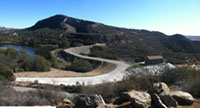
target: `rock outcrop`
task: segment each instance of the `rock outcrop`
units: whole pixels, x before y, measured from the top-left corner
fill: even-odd
[[[176,101],[171,95],[170,89],[168,87],[165,83],[155,83],[151,85],[149,90],[149,94],[150,92],[151,96],[157,94],[165,105],[168,107],[177,107],[178,105],[178,103]]]
[[[179,105],[192,105],[193,104],[195,100],[192,95],[186,92],[180,91],[174,91],[172,92],[171,93],[172,97],[177,101]]]
[[[165,105],[157,94],[152,94],[151,96],[152,98],[153,103],[154,101],[154,105],[151,106],[157,106],[159,108],[167,108],[167,106]]]
[[[150,106],[151,102],[151,97],[148,93],[144,92],[141,92],[133,90],[129,92],[126,92],[122,93],[122,97],[125,98],[129,99],[131,101],[133,106],[137,108],[145,108],[149,106]]]
[[[123,92],[120,97],[114,98],[114,99],[111,103],[107,104],[104,101],[104,100],[101,95],[93,94],[94,95],[80,94],[76,94],[72,99],[72,103],[71,101],[67,99],[63,99],[63,101],[57,104],[57,107],[60,108],[180,108],[182,107],[178,105],[191,105],[193,104],[195,100],[192,96],[192,95],[186,92],[180,91],[171,91],[165,83],[159,82],[161,83],[155,83],[151,85],[148,92],[132,90],[128,92]]]

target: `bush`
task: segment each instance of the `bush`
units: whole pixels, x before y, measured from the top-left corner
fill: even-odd
[[[39,105],[37,106],[48,105],[52,105],[57,103],[61,101],[64,97],[59,92],[51,90],[41,90],[25,92],[18,92],[13,89],[8,87],[5,87],[1,89],[0,96],[0,106],[34,106]]]
[[[194,69],[190,67],[181,67],[183,68],[178,68],[165,70],[165,71],[160,77],[161,81],[162,81],[169,85],[169,86],[171,85],[175,85],[177,86],[184,91],[186,91],[193,95],[194,97],[198,97],[199,99],[200,95],[200,70]]]
[[[115,56],[106,50],[106,48],[101,46],[94,46],[90,49],[91,53],[88,55],[91,56],[96,57],[100,57],[110,59],[117,59],[116,56]]]
[[[33,70],[33,66],[32,68],[33,64],[33,61],[31,57],[27,54],[26,50],[20,49],[19,54],[20,52],[20,54],[17,61],[19,66],[19,68],[14,70],[18,71],[22,71],[21,70],[25,71],[29,71]]]
[[[0,70],[0,80],[2,81],[7,80],[11,80],[11,81],[15,80],[14,77],[13,73],[11,72],[13,71],[6,70],[8,71],[4,71]]]
[[[195,78],[191,79],[190,80],[190,81],[187,88],[186,89],[188,92],[192,94],[192,96],[197,97],[199,98],[200,96],[200,75],[196,76]]]
[[[35,71],[50,71],[51,66],[50,62],[43,57],[38,55],[37,54],[33,64],[35,66],[33,66]]]
[[[129,76],[122,81],[117,82],[113,83],[105,83],[98,85],[81,86],[77,87],[78,91],[82,93],[91,94],[100,94],[104,98],[106,102],[110,103],[112,99],[113,98],[118,97],[120,96],[122,92],[126,92],[134,89],[137,90],[148,90],[149,85],[153,83],[161,81],[156,77],[151,76],[147,76],[137,77],[130,75],[132,76]]]
[[[160,76],[161,81],[165,82],[166,84],[171,85],[175,84],[177,82],[184,81],[188,81],[189,78],[193,79],[193,78],[199,74],[200,74],[200,71],[197,70],[189,67],[181,67],[183,68],[168,69],[164,70],[163,74]]]
[[[89,62],[85,60],[81,60],[75,59],[70,66],[67,66],[66,69],[69,70],[80,72],[87,72],[93,70],[93,65]]]

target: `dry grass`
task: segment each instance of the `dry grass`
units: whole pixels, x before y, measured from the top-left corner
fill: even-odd
[[[96,69],[89,72],[83,73],[76,72],[63,70],[52,68],[51,69],[49,72],[21,72],[15,73],[13,74],[17,77],[44,77],[42,78],[49,77],[83,77],[94,76],[104,74],[109,72],[115,69],[116,67],[116,65],[114,64],[104,63],[101,65]]]
[[[44,105],[53,105],[59,102],[64,98],[60,92],[56,90],[51,88],[52,89],[46,88],[48,89],[38,90],[32,90],[24,92],[18,91],[17,91],[10,86],[3,85],[1,84],[0,101],[0,106],[27,106]]]

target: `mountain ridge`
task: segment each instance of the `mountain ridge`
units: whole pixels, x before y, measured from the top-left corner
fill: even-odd
[[[10,38],[4,37],[3,40],[11,41],[25,44],[26,45],[42,45],[46,44],[57,45],[68,45],[68,47],[83,45],[90,45],[96,43],[106,43],[107,45],[106,51],[114,55],[119,59],[131,61],[138,58],[143,58],[149,55],[162,55],[167,58],[177,58],[181,60],[193,57],[198,58],[198,55],[200,55],[200,48],[198,47],[200,44],[199,42],[194,42],[190,40],[183,35],[178,34],[172,35],[167,35],[161,32],[155,31],[142,30],[134,29],[129,29],[111,26],[103,25],[105,24],[84,20],[78,19],[70,17],[63,15],[56,15],[39,21],[34,25],[26,29],[17,30],[18,37],[14,37]],[[3,35],[7,36],[4,33]]]

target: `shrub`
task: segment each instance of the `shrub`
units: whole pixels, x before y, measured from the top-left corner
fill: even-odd
[[[18,51],[13,48],[9,47],[11,48],[7,48],[5,51],[5,54],[9,57],[13,59],[16,59],[19,53],[18,52]]]
[[[33,64],[35,66],[33,66],[35,71],[50,71],[51,66],[50,62],[43,57],[38,55],[37,54]]]
[[[200,71],[199,71],[195,69],[193,69],[189,67],[181,67],[183,68],[168,69],[164,70],[163,74],[160,76],[161,81],[162,81],[169,85],[172,85],[177,82],[182,81],[186,81],[190,78],[194,78],[196,75],[200,74]]]
[[[190,81],[186,89],[189,93],[191,93],[194,97],[198,97],[199,99],[200,95],[200,75],[196,76],[195,78],[191,79],[190,80]]]
[[[15,80],[14,77],[13,73],[11,72],[13,71],[7,70],[0,70],[0,78],[1,82],[3,80]]]
[[[94,46],[90,49],[91,53],[88,55],[91,56],[96,57],[100,57],[110,59],[117,59],[116,56],[115,56],[106,50],[106,48],[101,46]]]
[[[80,72],[87,72],[93,70],[93,65],[89,62],[85,60],[81,60],[75,59],[70,66],[67,66],[66,69],[69,70]]]
[[[33,61],[31,57],[27,54],[26,50],[20,49],[19,53],[20,53],[17,61],[20,68],[15,70],[21,71],[23,68],[23,71],[29,71],[33,70],[33,66],[32,68],[33,64]]]
[[[103,98],[104,98],[106,102],[110,103],[112,99],[113,98],[118,97],[120,96],[122,92],[126,92],[132,90],[132,89],[139,90],[148,90],[149,85],[155,82],[159,82],[160,81],[157,77],[149,76],[136,77],[134,76],[129,76],[122,81],[117,82],[113,83],[105,83],[98,85],[81,86],[77,87],[78,91],[82,93],[91,94],[101,94]]]
[[[5,87],[1,89],[0,96],[0,106],[27,106],[44,105],[52,105],[57,103],[61,101],[64,97],[59,92],[51,90],[41,90],[25,92],[19,92],[14,90],[14,89],[6,87]]]

